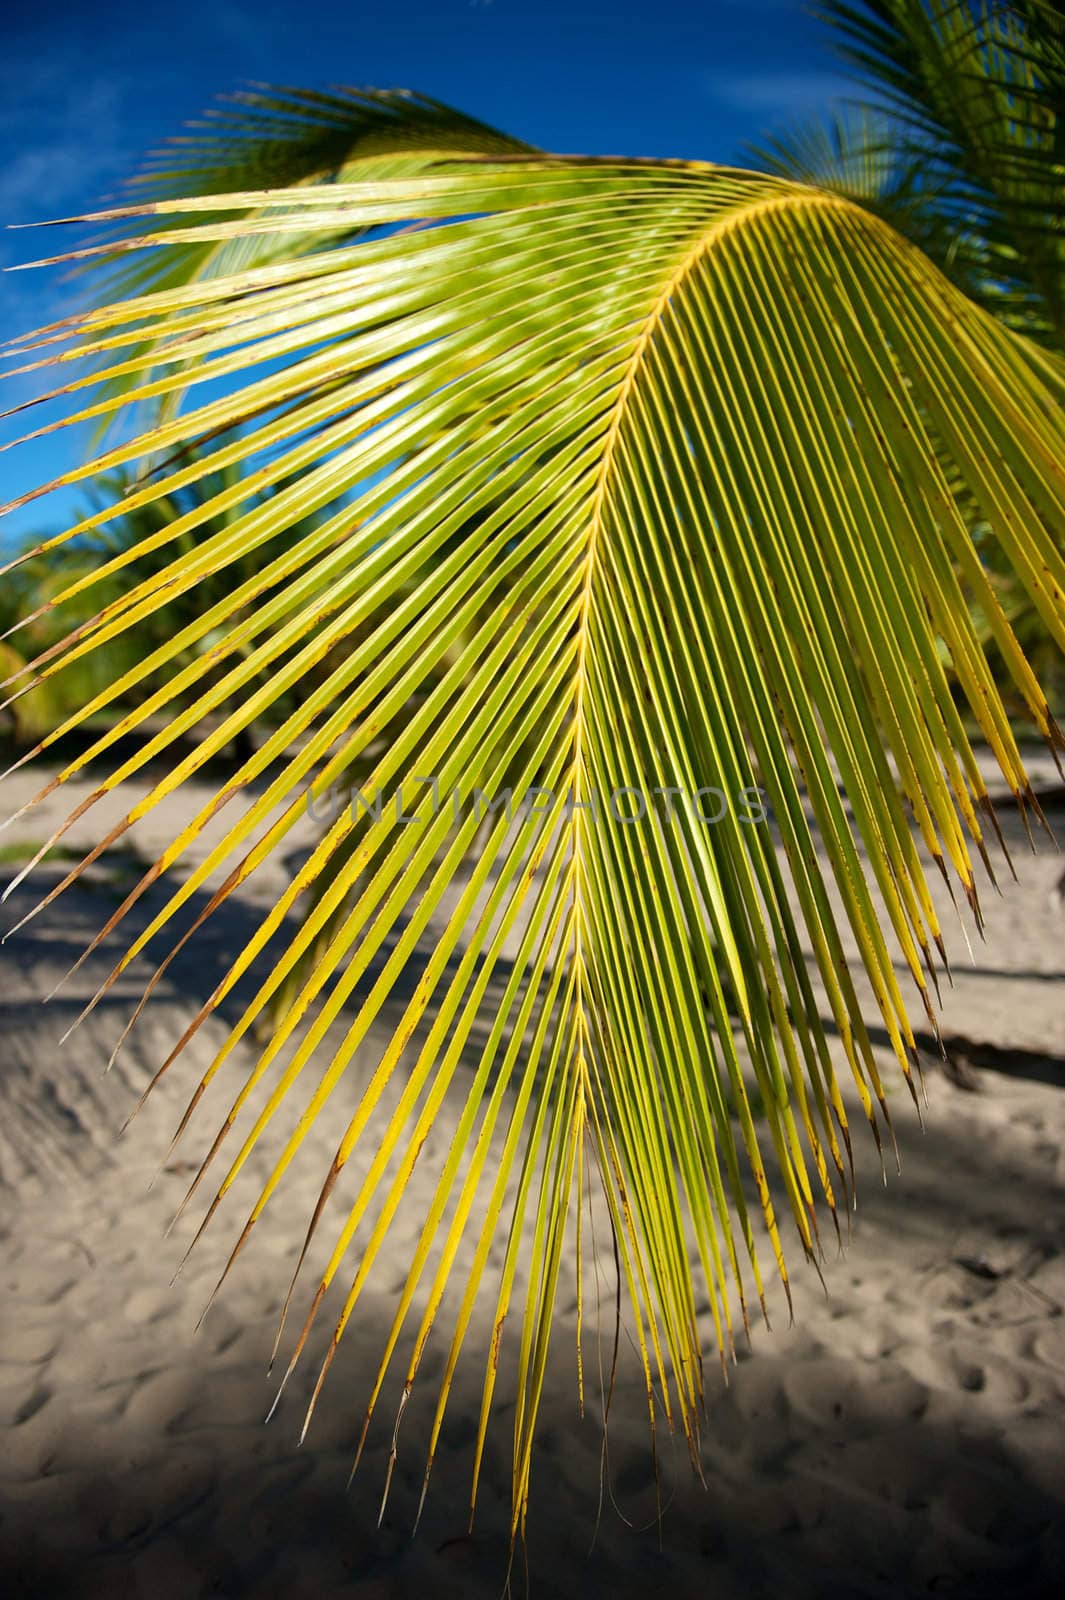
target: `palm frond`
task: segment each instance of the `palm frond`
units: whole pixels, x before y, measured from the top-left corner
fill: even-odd
[[[842,53],[899,127],[902,143],[942,190],[939,207],[954,213],[955,233],[967,243],[963,287],[1021,329],[1060,350],[1065,342],[1065,120],[1065,14],[1059,4],[1033,0],[973,5],[966,0],[871,0],[857,7],[846,0],[825,0],[820,10],[840,35]],[[948,271],[952,261],[936,256]]]
[[[748,146],[747,154],[758,169],[852,199],[914,242],[964,288],[971,288],[986,267],[986,251],[969,234],[951,204],[952,192],[944,173],[936,170],[925,154],[901,137],[897,123],[882,113],[860,104],[785,128],[759,145]]]
[[[890,120],[863,107],[849,107],[831,113],[819,121],[805,121],[768,139],[764,146],[750,146],[750,153],[758,158],[758,166],[777,175],[841,194],[872,207],[885,198],[912,186],[911,163],[900,149]]]
[[[851,1196],[850,1124],[825,1031],[838,1031],[840,1058],[878,1146],[889,1112],[846,945],[852,939],[905,1079],[917,1058],[896,958],[929,1017],[942,933],[924,862],[930,859],[980,918],[975,867],[994,813],[944,665],[944,655],[1019,804],[1037,805],[958,582],[963,573],[1032,720],[1054,748],[1062,739],[998,601],[941,464],[948,460],[1059,648],[1065,641],[1061,384],[881,219],[837,193],[725,167],[524,157],[324,185],[174,199],[132,213],[128,253],[271,239],[270,264],[152,291],[77,317],[73,348],[108,356],[131,387],[101,396],[91,373],[69,385],[83,420],[189,388],[185,407],[58,481],[64,484],[214,440],[142,480],[121,504],[126,515],[240,463],[243,472],[63,590],[70,605],[126,569],[137,579],[36,670],[44,683],[67,661],[106,656],[139,619],[239,566],[246,575],[66,723],[70,728],[153,676],[160,685],[60,771],[60,785],[160,712],[174,714],[98,787],[164,768],[127,819],[144,817],[238,733],[305,683],[308,690],[167,849],[102,932],[114,932],[148,886],[169,879],[209,820],[231,817],[121,957],[101,994],[147,949],[165,971],[178,912],[210,885],[209,911],[238,890],[303,813],[376,751],[364,790],[387,798],[368,822],[342,811],[189,1025],[187,1040],[270,948],[270,966],[190,1101],[181,1131],[222,1067],[241,1083],[191,1191],[243,1130],[201,1225],[213,1219],[269,1125],[287,1141],[242,1225],[231,1265],[272,1203],[310,1128],[361,1052],[372,1064],[324,1179],[307,1242],[325,1228],[340,1175],[366,1144],[370,1162],[312,1295],[293,1361],[334,1278],[351,1275],[322,1376],[378,1265],[390,1222],[446,1095],[461,1107],[395,1312],[366,1424],[390,1381],[400,1417],[444,1308],[449,1349],[430,1438],[430,1466],[459,1352],[485,1298],[490,1320],[474,1481],[494,1398],[499,1348],[520,1293],[512,1525],[524,1527],[535,1426],[563,1257],[581,1214],[586,1175],[600,1174],[654,1423],[658,1405],[695,1447],[704,1386],[696,1296],[706,1294],[723,1360],[762,1290],[764,1249],[788,1283],[775,1190],[805,1255],[817,1261],[820,1224]],[[248,1070],[235,1050],[317,940],[317,959]],[[39,548],[58,561],[119,508],[103,508]],[[505,787],[538,803],[484,820],[473,801]],[[422,1308],[406,1372],[390,1380],[392,1354],[415,1303]],[[409,962],[419,975],[382,1043],[388,1001]],[[285,237],[352,241],[286,258]],[[772,808],[772,830],[739,802],[761,790]],[[315,907],[294,932],[285,914],[313,889]],[[444,1292],[467,1242],[457,1310]],[[202,725],[203,742],[178,760],[176,740]],[[819,1015],[810,956],[832,1018]]]
[[[410,177],[457,157],[533,154],[532,147],[434,99],[404,90],[337,88],[327,93],[262,85],[224,98],[185,134],[170,139],[129,183],[139,199],[260,192],[264,212],[273,202],[272,191],[363,178],[377,181]],[[314,228],[300,237],[290,222],[284,231],[240,229],[221,241],[162,243],[147,254],[96,257],[92,262],[103,298],[108,300],[186,285],[202,278],[228,278],[276,259],[287,261],[354,237],[346,214],[324,229]],[[111,372],[112,392],[124,393],[122,377]]]

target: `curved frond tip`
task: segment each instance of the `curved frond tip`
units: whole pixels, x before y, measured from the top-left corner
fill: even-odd
[[[417,1161],[434,1161],[424,1218],[368,1410],[407,1402],[430,1334],[450,1340],[428,1452],[431,1462],[459,1352],[482,1306],[490,1320],[476,1461],[479,1470],[501,1345],[515,1320],[514,1531],[524,1526],[535,1423],[559,1282],[576,1255],[580,1325],[587,1188],[600,1184],[649,1400],[696,1445],[703,1386],[699,1301],[705,1297],[723,1359],[763,1291],[763,1252],[787,1284],[782,1215],[810,1260],[852,1192],[849,1103],[882,1142],[889,1104],[858,997],[866,984],[907,1081],[917,1060],[904,986],[933,1019],[936,969],[946,958],[929,862],[979,918],[977,875],[993,813],[966,727],[976,724],[1021,805],[1036,805],[966,602],[977,603],[1031,718],[1054,749],[1063,741],[978,556],[964,506],[972,505],[1059,646],[1065,641],[1061,398],[1026,351],[878,218],[839,194],[729,169],[524,157],[372,181],[359,178],[262,197],[229,193],[155,208],[129,249],[272,239],[270,259],[84,313],[72,333],[123,385],[75,377],[75,418],[105,420],[139,400],[165,405],[152,424],[59,482],[155,461],[124,494],[45,545],[59,566],[110,520],[202,486],[134,545],[71,577],[56,604],[109,597],[58,651],[29,665],[42,685],[83,657],[102,658],[161,605],[210,594],[173,636],[120,673],[38,748],[110,707],[122,713],[58,774],[62,784],[142,729],[143,748],[116,761],[96,792],[148,775],[127,823],[146,815],[252,723],[267,725],[262,742],[160,857],[104,930],[119,929],[150,883],[171,885],[107,983],[147,950],[165,972],[177,914],[203,893],[213,910],[338,786],[369,801],[344,807],[191,1023],[186,1040],[249,974],[253,994],[189,1104],[225,1069],[233,1102],[193,1187],[214,1182],[210,1219],[272,1124],[285,1143],[242,1228],[234,1257],[268,1207],[313,1123],[358,1059],[360,1086],[309,1225],[332,1239],[295,1346],[301,1351],[332,1280],[350,1274],[324,1366],[357,1310]],[[285,255],[290,203],[330,247]],[[426,1146],[445,1102],[456,1106],[454,1139]],[[339,1217],[328,1206],[348,1167],[360,1178]],[[406,1370],[390,1380],[392,1357],[412,1315]]]

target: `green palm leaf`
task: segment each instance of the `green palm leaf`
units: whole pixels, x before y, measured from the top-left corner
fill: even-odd
[[[975,551],[942,464],[948,460],[1060,648],[1065,639],[1061,382],[879,218],[838,194],[722,167],[521,157],[452,163],[428,174],[165,201],[133,215],[129,252],[272,240],[270,260],[84,313],[70,332],[131,385],[124,395],[75,379],[84,419],[189,389],[185,407],[59,481],[67,484],[150,455],[165,461],[123,500],[125,513],[241,464],[223,487],[65,589],[67,605],[128,569],[134,580],[38,672],[108,650],[155,609],[235,568],[247,575],[67,723],[161,681],[57,777],[60,784],[168,706],[172,717],[99,785],[102,793],[165,758],[182,734],[228,708],[129,812],[139,818],[299,685],[308,691],[159,859],[104,932],[177,865],[207,823],[241,794],[253,796],[122,956],[106,986],[149,946],[165,968],[172,919],[210,881],[217,907],[282,843],[305,807],[375,754],[365,789],[388,797],[378,818],[338,817],[190,1025],[186,1040],[272,944],[270,967],[189,1104],[225,1066],[241,1084],[192,1190],[242,1127],[203,1224],[224,1200],[269,1124],[288,1138],[246,1219],[231,1262],[268,1209],[315,1117],[342,1082],[412,960],[420,975],[370,1073],[326,1174],[307,1238],[331,1226],[333,1246],[295,1345],[300,1354],[330,1282],[351,1274],[322,1375],[359,1303],[443,1097],[462,1106],[395,1312],[367,1425],[410,1310],[420,1308],[412,1358],[392,1393],[402,1411],[444,1307],[449,1346],[429,1448],[430,1466],[460,1349],[483,1298],[491,1316],[474,1481],[495,1391],[498,1352],[520,1289],[512,1525],[524,1527],[535,1425],[562,1262],[577,1228],[592,1173],[602,1185],[649,1397],[695,1446],[703,1386],[696,1285],[707,1297],[723,1360],[763,1285],[754,1210],[788,1284],[770,1169],[804,1254],[817,1260],[820,1222],[850,1196],[850,1126],[806,963],[811,949],[846,1068],[878,1145],[888,1108],[844,945],[848,925],[905,1078],[917,1056],[893,955],[897,952],[925,1009],[942,936],[923,861],[929,857],[980,916],[975,874],[991,806],[946,673],[944,654],[1015,796],[1036,805],[955,574],[964,573],[1030,716],[1053,747],[1063,742]],[[296,970],[307,971],[249,1071],[232,1052]],[[373,1157],[348,1213],[327,1221],[340,1174],[366,1140]],[[666,791],[712,787],[730,800],[715,826]],[[530,815],[478,817],[474,798],[540,792]],[[108,517],[102,510],[41,547],[58,558]],[[173,454],[251,416],[246,433],[174,461]],[[775,834],[737,800],[760,787],[771,803]],[[285,915],[313,887],[315,907],[294,932]],[[435,812],[427,775],[462,803]],[[458,1305],[444,1297],[465,1240]],[[288,257],[285,239],[335,241]],[[457,896],[447,894],[472,849],[472,867]]]
[[[970,290],[986,267],[985,252],[979,247],[956,214],[950,186],[942,172],[934,170],[926,154],[901,136],[898,125],[886,116],[863,106],[852,106],[816,121],[803,122],[749,148],[749,155],[758,169],[853,199],[915,243],[961,286]]]
[[[936,248],[936,230],[920,240],[969,293],[1017,327],[1060,351],[1065,340],[1065,115],[1065,14],[1057,0],[992,0],[975,6],[955,0],[870,0],[859,9],[845,0],[825,0],[824,14],[839,33],[842,53],[896,124],[897,143],[907,159],[923,167],[933,209],[954,226],[937,230],[947,249]]]
[[[166,197],[266,192],[300,185],[410,177],[457,156],[531,154],[532,147],[427,96],[399,90],[337,88],[327,93],[264,86],[224,98],[184,135],[169,140],[131,181],[130,189],[136,196]],[[224,278],[275,259],[287,260],[359,235],[346,212],[324,229],[313,227],[302,235],[292,222],[302,214],[291,208],[285,232],[240,230],[224,239],[193,243],[157,241],[157,248],[131,258],[122,252],[94,260],[93,267],[110,266],[104,282],[104,297],[111,299],[187,285],[201,278]],[[111,392],[123,394],[129,386],[120,374],[111,373]],[[173,409],[181,394],[177,390],[168,403]]]
[[[1053,385],[1061,361],[1065,270],[1061,223],[1065,202],[1065,16],[1060,5],[1031,0],[982,8],[923,0],[881,0],[859,12],[847,4],[832,5],[827,13],[841,35],[844,55],[860,70],[863,92],[878,95],[877,110],[865,105],[783,134],[751,153],[764,170],[839,192],[867,206],[922,248],[960,287],[1006,323],[1043,342],[1044,349],[1029,352]],[[993,541],[985,551],[978,517],[946,456],[942,463],[1011,623],[1055,704],[1061,706],[1056,644],[1042,633],[1042,620]],[[977,630],[998,656],[976,607]],[[1015,707],[1008,683],[1003,687],[1007,703]]]

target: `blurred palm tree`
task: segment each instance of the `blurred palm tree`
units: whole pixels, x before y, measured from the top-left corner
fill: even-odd
[[[85,657],[59,674],[39,683],[27,663],[43,659],[60,646],[72,628],[94,617],[103,598],[115,598],[117,588],[108,595],[97,589],[90,602],[80,609],[73,604],[60,614],[53,603],[56,595],[67,588],[74,577],[90,578],[96,564],[90,554],[73,551],[62,568],[41,555],[21,561],[0,586],[0,681],[7,680],[4,691],[7,701],[0,713],[0,730],[6,730],[16,748],[32,745],[49,735],[111,683],[116,659],[104,661],[97,657]],[[138,643],[127,638],[119,643],[117,660],[128,665],[137,658]]]
[[[152,606],[113,638],[105,655],[95,651],[59,661],[40,682],[27,663],[50,666],[70,632],[88,624],[103,610],[120,611],[136,586],[159,576],[173,563],[192,556],[204,540],[225,538],[234,498],[245,506],[265,509],[286,484],[268,484],[261,494],[241,484],[239,464],[200,468],[198,450],[194,447],[133,472],[105,472],[92,482],[86,530],[68,544],[61,564],[46,550],[37,550],[17,562],[4,584],[0,615],[5,673],[15,694],[8,708],[17,741],[23,745],[47,739],[50,744],[86,723],[85,706],[100,706],[96,724],[111,728],[121,716],[166,691],[176,671],[190,673],[197,683],[214,684],[219,676],[210,665],[222,632],[199,624],[205,612],[250,621],[251,612],[240,596],[254,590],[257,605],[272,592],[258,583],[257,574],[283,551],[282,539],[267,540],[255,553],[236,558],[198,584]],[[165,494],[147,497],[141,492],[154,476],[180,466],[195,470],[195,482],[177,483]],[[232,755],[241,761],[254,749],[251,727],[241,726],[233,740]],[[293,704],[291,696],[275,701],[269,714],[282,717]],[[168,711],[187,705],[187,696],[167,696]],[[205,501],[218,507],[214,514],[198,515]],[[322,518],[310,517],[304,530],[309,533]],[[224,715],[229,706],[223,698],[215,714]],[[18,695],[23,679],[31,686]]]

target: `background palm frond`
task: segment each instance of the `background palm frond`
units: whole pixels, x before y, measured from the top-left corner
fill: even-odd
[[[1065,12],[1056,0],[1031,0],[973,5],[955,0],[873,0],[858,7],[841,0],[826,0],[821,10],[840,36],[842,53],[895,123],[903,157],[921,164],[939,212],[953,219],[954,244],[935,258],[971,294],[1019,329],[1061,351],[1065,343],[1065,114]]]
[[[268,191],[310,184],[322,185],[360,177],[380,181],[410,176],[458,156],[529,154],[534,148],[431,98],[401,90],[337,88],[328,93],[264,86],[234,94],[213,107],[191,131],[168,142],[130,183],[134,193],[158,198],[262,191],[265,211]],[[290,224],[283,233],[241,231],[222,240],[196,244],[159,241],[149,255],[96,259],[93,266],[106,269],[102,293],[105,300],[171,288],[203,278],[221,278],[322,249],[353,237],[346,216],[299,236],[290,223],[301,213],[289,211]],[[114,392],[122,392],[122,381],[112,373]]]

